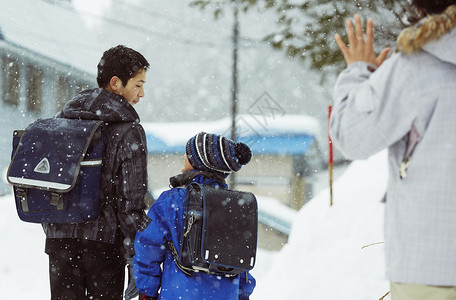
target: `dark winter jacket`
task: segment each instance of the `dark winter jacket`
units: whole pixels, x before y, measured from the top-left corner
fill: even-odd
[[[189,275],[184,274],[175,264],[173,255],[167,245],[167,241],[171,241],[178,250],[183,218],[183,206],[186,188],[173,188],[169,191],[164,191],[148,212],[148,216],[152,219],[152,223],[148,226],[144,232],[137,232],[135,246],[136,254],[133,261],[133,267],[136,285],[139,292],[152,297],[157,296],[161,287],[158,299],[165,300],[185,299],[206,300],[243,300],[248,299],[255,286],[255,280],[249,273],[247,281],[244,272],[234,277],[215,276],[204,272],[196,272]],[[192,180],[201,183],[215,185],[214,180],[199,175]]]
[[[144,210],[146,206],[144,200],[147,189],[147,151],[145,133],[139,122],[139,117],[135,110],[123,97],[101,89],[94,89],[81,92],[65,105],[58,117],[102,120],[106,122],[104,128],[104,142],[105,148],[103,162],[100,201],[101,206],[99,219],[92,222],[68,224],[42,224],[47,238],[78,238],[115,244],[124,245],[127,257],[132,257],[134,253],[133,243],[137,229],[143,231],[150,221]]]

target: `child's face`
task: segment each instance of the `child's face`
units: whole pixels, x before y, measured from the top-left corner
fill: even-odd
[[[190,163],[186,154],[184,156],[184,166],[182,170],[182,174],[183,173],[187,171],[192,170],[193,168]]]
[[[116,92],[116,93],[124,97],[130,105],[134,105],[140,101],[140,98],[144,97],[144,89],[143,85],[145,84],[146,78],[146,70],[141,70],[137,75],[129,79],[125,87],[124,88],[122,84]]]

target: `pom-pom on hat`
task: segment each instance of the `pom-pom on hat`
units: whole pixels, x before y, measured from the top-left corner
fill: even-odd
[[[190,163],[194,169],[205,171],[209,171],[224,175],[226,177],[230,173],[239,171],[241,167],[249,162],[252,156],[250,148],[245,144],[241,142],[235,142],[225,137],[219,135],[202,132],[189,139],[186,145],[186,154]]]

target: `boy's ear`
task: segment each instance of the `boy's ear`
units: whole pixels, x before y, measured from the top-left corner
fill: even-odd
[[[113,76],[110,81],[110,89],[114,92],[118,91],[123,85],[122,86],[122,82],[119,77],[115,76]]]

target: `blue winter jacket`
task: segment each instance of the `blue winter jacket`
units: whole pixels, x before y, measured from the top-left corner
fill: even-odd
[[[255,286],[255,279],[249,273],[247,281],[244,272],[235,277],[216,276],[202,272],[196,272],[189,276],[184,274],[176,265],[172,254],[167,244],[167,240],[172,240],[175,248],[179,250],[179,244],[183,219],[183,207],[186,188],[173,188],[162,193],[147,214],[152,221],[144,232],[137,232],[135,243],[135,254],[133,262],[133,268],[136,285],[139,292],[155,298],[159,293],[158,299],[168,300],[187,299],[210,300],[208,299],[221,300],[248,299]],[[199,175],[192,180],[196,182],[215,185],[214,181]]]

